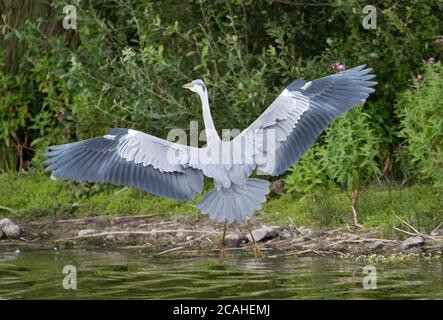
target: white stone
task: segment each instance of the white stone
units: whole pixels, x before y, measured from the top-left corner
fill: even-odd
[[[262,226],[261,228],[253,230],[252,234],[255,240],[258,242],[272,239],[278,236],[281,231],[281,227],[271,226],[273,227],[266,226]],[[253,241],[250,235],[248,233],[248,237],[247,235],[249,241]]]
[[[0,222],[0,229],[1,229],[6,226],[14,223],[9,219],[7,218],[3,218],[5,219],[1,219]]]
[[[244,238],[243,234],[242,234],[238,232],[230,232],[226,234],[224,243],[226,247],[231,248],[239,247],[241,243]]]
[[[379,240],[375,241],[371,246],[371,248],[374,250],[379,250],[383,248],[384,246],[384,242]]]
[[[409,249],[411,248],[420,246],[424,244],[424,241],[422,237],[418,236],[412,236],[414,237],[410,237],[403,241],[402,246],[401,244],[402,249]]]
[[[21,233],[21,228],[17,225],[12,223],[8,225],[7,225],[2,228],[3,232],[6,236],[6,237],[14,239],[20,237]]]

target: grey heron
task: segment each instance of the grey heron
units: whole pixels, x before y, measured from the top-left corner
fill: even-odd
[[[196,80],[182,86],[200,95],[203,117],[207,138],[207,145],[202,148],[183,145],[171,142],[133,129],[113,128],[106,135],[76,142],[48,147],[46,163],[53,176],[77,181],[108,182],[117,185],[132,186],[160,196],[183,200],[190,200],[203,191],[203,175],[213,179],[214,187],[198,204],[199,209],[211,218],[224,223],[224,230],[220,248],[220,255],[223,260],[226,255],[224,243],[227,222],[243,221],[248,229],[254,245],[256,257],[261,257],[261,252],[246,222],[265,202],[269,189],[269,181],[251,176],[255,172],[273,176],[280,175],[300,158],[334,119],[366,99],[377,82],[370,81],[374,76],[371,69],[363,65],[307,82],[300,80],[293,81],[251,125],[230,141],[222,141],[215,128],[209,105],[207,88],[202,80]]]

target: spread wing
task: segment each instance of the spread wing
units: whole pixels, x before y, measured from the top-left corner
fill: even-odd
[[[301,157],[333,120],[367,98],[376,82],[370,80],[376,76],[371,73],[373,70],[362,65],[349,70],[317,79],[306,83],[302,80],[296,80],[289,85],[264,112],[264,113],[237,137],[232,142],[237,150],[242,150],[244,161],[254,164],[249,166],[250,171],[256,168],[267,174],[274,175],[279,175],[288,169],[294,162],[298,161]]]
[[[52,176],[81,181],[100,182],[108,182],[118,185],[129,185],[159,195],[177,199],[186,200],[194,198],[195,194],[202,191],[203,185],[203,175],[201,170],[191,167],[187,163],[193,154],[197,153],[199,149],[176,144],[135,130],[118,128],[114,128],[106,135],[63,145],[50,146],[46,154],[49,158],[44,162],[49,165],[46,170],[52,170]]]

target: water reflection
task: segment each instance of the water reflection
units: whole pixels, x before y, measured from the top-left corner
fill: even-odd
[[[0,253],[0,298],[25,299],[111,299],[172,299],[179,298],[200,299],[236,298],[277,299],[333,299],[422,298],[439,299],[443,298],[443,265],[441,260],[421,260],[381,265],[377,266],[378,286],[377,290],[364,290],[362,284],[364,275],[362,271],[363,265],[352,260],[336,259],[318,257],[306,258],[289,257],[257,261],[249,256],[239,254],[231,255],[228,265],[220,265],[216,256],[163,256],[153,257],[146,252],[114,251],[91,251],[77,250],[55,251],[25,251],[21,253]],[[76,266],[78,278],[78,290],[66,290],[62,288],[63,268],[67,264]]]

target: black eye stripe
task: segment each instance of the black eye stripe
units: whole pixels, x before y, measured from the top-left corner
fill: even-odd
[[[198,79],[199,80],[195,80],[192,82],[196,87],[197,85],[200,86],[202,91],[205,92],[206,90],[206,88],[204,82],[202,80]]]

